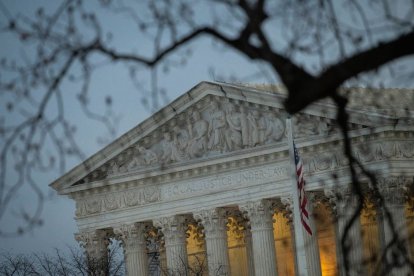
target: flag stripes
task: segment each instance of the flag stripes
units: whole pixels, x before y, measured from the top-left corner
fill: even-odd
[[[310,225],[310,221],[309,213],[307,207],[308,200],[307,199],[305,192],[305,181],[303,177],[303,166],[301,158],[300,158],[296,147],[294,142],[293,141],[294,155],[296,170],[297,182],[297,186],[299,197],[299,204],[300,216],[301,222],[304,228],[309,235],[312,235],[312,231],[309,225]]]

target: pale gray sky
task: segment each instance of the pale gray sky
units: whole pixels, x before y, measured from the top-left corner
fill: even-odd
[[[240,80],[244,82],[264,83],[275,82],[274,76],[269,78],[267,74],[260,73],[258,66],[240,55],[204,37],[191,44],[191,57],[187,60],[186,65],[164,72],[163,67],[158,69],[158,83],[159,89],[165,89],[168,99],[173,100],[187,91],[201,81]],[[76,232],[76,224],[74,218],[75,205],[72,200],[56,195],[47,185],[62,174],[58,169],[51,172],[35,174],[35,181],[40,185],[42,190],[53,195],[44,205],[42,217],[44,224],[27,234],[13,238],[0,238],[0,249],[15,252],[50,251],[54,248],[63,248],[67,245],[72,246],[76,245],[72,234]],[[120,120],[118,124],[116,136],[120,135],[133,127],[149,116],[151,112],[142,105],[143,96],[131,82],[128,71],[124,65],[103,62],[97,58],[96,62],[102,65],[95,72],[90,83],[90,108],[97,112],[105,111],[105,97],[110,95],[113,99],[113,112]],[[61,88],[65,104],[65,113],[72,123],[77,126],[76,139],[87,157],[103,148],[104,143],[99,142],[103,136],[106,142],[116,137],[109,137],[104,127],[95,121],[88,119],[80,109],[76,96],[80,91],[79,85],[65,81]],[[128,51],[138,50],[151,51],[151,46],[138,36],[134,25],[127,21],[120,15],[103,21],[103,27],[116,30],[113,40],[114,47]],[[7,10],[5,15],[3,7],[0,17],[0,27],[4,28],[8,23],[6,14],[33,17],[39,6],[44,7],[46,11],[55,9],[60,1],[46,0],[31,1],[19,0],[3,0],[0,4]],[[35,198],[32,190],[25,187],[18,191],[18,197],[11,203],[12,209],[2,221],[1,230],[6,229],[10,230],[17,229],[16,216],[23,210],[30,210],[34,205]],[[4,32],[0,32],[0,56],[14,57],[20,62],[26,58],[30,59],[33,49],[27,48],[22,48],[15,38]],[[21,119],[18,113],[9,114],[6,109],[7,97],[2,97],[0,104],[0,121],[15,122]],[[399,67],[395,67],[395,78],[388,79],[391,85],[413,86],[413,82],[400,82],[398,73]],[[140,80],[148,87],[150,83],[150,74],[146,72],[140,72]],[[67,158],[66,171],[79,163],[79,159]],[[83,73],[75,65],[71,71],[75,78]],[[7,178],[11,183],[16,179],[11,167]],[[405,66],[412,67],[413,58],[404,61]],[[94,11],[97,1],[89,1],[90,8]],[[280,27],[276,31],[276,38],[284,34]],[[275,22],[271,21],[267,27],[271,29]],[[168,101],[161,102],[160,107],[164,106]],[[405,6],[399,6],[402,11]],[[84,35],[89,35],[86,29]],[[57,110],[51,109],[51,114]],[[199,20],[206,20],[202,16]]]

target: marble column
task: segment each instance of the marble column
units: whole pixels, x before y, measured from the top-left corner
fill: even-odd
[[[295,231],[293,223],[293,209],[292,211],[293,204],[292,199],[288,197],[281,197],[281,203],[283,207],[280,208],[286,218],[287,218],[290,230],[291,239],[293,251],[294,260],[294,264],[295,274],[298,274],[298,263],[296,251],[296,246]]]
[[[205,240],[209,276],[226,275],[230,275],[230,271],[227,241],[227,230],[226,226],[227,222],[227,216],[224,209],[217,208],[209,210],[202,210],[193,214],[195,219],[200,222],[204,228]]]
[[[301,257],[296,254],[296,250],[304,250],[307,268],[306,266],[306,270],[308,275],[321,275],[321,268],[319,251],[318,238],[317,231],[313,214],[313,204],[314,200],[312,194],[307,194],[309,200],[307,208],[310,215],[309,226],[312,231],[312,236],[302,229],[304,227],[301,225],[298,226],[301,227],[301,231],[299,231],[303,236],[304,249],[298,247],[296,240],[296,234],[294,221],[293,202],[292,198],[281,198],[281,202],[285,207],[287,214],[290,220],[292,241],[293,247],[295,250],[295,270],[297,274],[299,270],[298,263],[298,257]]]
[[[188,260],[186,244],[186,235],[187,225],[186,220],[184,216],[175,215],[171,217],[165,217],[154,220],[154,225],[160,229],[164,235],[165,247],[167,262],[167,268],[169,275],[185,275],[188,269]]]
[[[309,270],[309,275],[313,275],[317,276],[322,274],[321,269],[320,257],[319,250],[318,237],[314,214],[314,207],[313,205],[315,201],[314,199],[314,195],[308,192],[308,197],[309,201],[308,206],[308,211],[310,215],[311,219],[309,221],[309,226],[312,231],[312,235],[304,234],[304,240],[306,248],[307,255],[307,259]]]
[[[252,238],[252,234],[250,229],[251,228],[246,226],[244,232],[244,236],[246,251],[247,260],[248,264],[248,275],[251,276],[255,276],[254,260],[253,245]]]
[[[104,230],[94,230],[90,231],[83,231],[79,233],[75,234],[75,238],[86,251],[88,268],[90,275],[97,275],[101,276],[108,275],[109,271],[108,260],[108,252],[109,238],[108,233]]]
[[[273,223],[272,219],[273,213],[273,209],[269,201],[263,200],[257,201],[239,205],[239,209],[246,215],[250,222],[252,236],[252,240],[254,260],[255,276],[269,276],[277,275],[277,271],[275,247],[273,232]]]
[[[145,276],[149,274],[148,267],[148,257],[146,245],[145,231],[147,227],[147,223],[135,223],[133,224],[126,224],[116,228],[114,228],[114,232],[117,238],[121,239],[124,250],[124,255],[127,275],[131,276],[136,275],[140,275]]]
[[[342,240],[347,226],[357,210],[358,202],[356,196],[351,194],[346,188],[339,191],[325,190],[325,195],[328,197],[336,218],[336,227],[335,229],[337,242],[338,254],[337,258],[339,266],[340,275],[365,275],[365,270],[363,264],[363,243],[361,233],[361,225],[359,215],[358,216],[349,228],[345,240],[345,249],[342,244]],[[348,271],[346,271],[345,261],[348,261]]]
[[[385,274],[390,275],[413,275],[409,265],[409,261],[410,253],[407,238],[408,240],[408,235],[405,212],[405,197],[403,189],[398,187],[388,187],[381,192],[385,200],[385,209],[382,205],[380,209],[380,230],[382,241],[382,251],[386,250],[386,259],[384,264],[383,262],[383,269]],[[394,230],[392,229],[391,225],[393,225]],[[388,211],[389,217],[386,214]]]

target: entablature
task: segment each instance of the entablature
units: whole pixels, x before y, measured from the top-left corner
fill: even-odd
[[[189,211],[208,202],[208,197],[212,197],[218,194],[227,194],[232,196],[233,203],[238,201],[237,196],[243,193],[249,193],[249,197],[275,197],[286,196],[289,191],[291,183],[289,176],[290,165],[288,159],[287,145],[283,143],[277,147],[271,146],[260,151],[252,150],[226,157],[200,161],[199,163],[168,167],[154,175],[147,175],[143,173],[117,179],[118,182],[98,183],[91,183],[87,190],[80,187],[72,187],[70,195],[77,203],[76,215],[79,220],[88,219],[110,213],[131,212],[146,212],[150,209],[159,209],[161,205],[164,212],[168,212],[168,205],[180,203]],[[390,128],[363,133],[366,129],[350,132],[351,141],[355,157],[369,169],[379,170],[379,176],[394,175],[414,176],[414,169],[411,164],[414,160],[414,131],[395,131]],[[298,143],[298,147],[303,160],[308,191],[319,191],[337,185],[344,185],[350,182],[348,164],[342,151],[342,142],[341,137],[335,139],[319,141],[315,140],[313,144],[304,140]],[[224,204],[228,204],[230,200],[218,199]],[[239,201],[247,200],[243,194]]]

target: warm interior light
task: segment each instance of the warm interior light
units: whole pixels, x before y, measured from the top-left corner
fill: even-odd
[[[336,244],[335,231],[332,216],[329,209],[325,205],[321,204],[314,208],[314,217],[317,229],[319,251],[320,255],[321,267],[321,271],[323,276],[332,276],[337,275]]]

